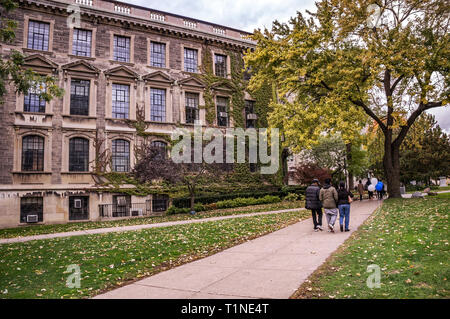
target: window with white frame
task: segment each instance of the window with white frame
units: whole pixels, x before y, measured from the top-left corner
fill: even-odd
[[[184,51],[184,68],[186,72],[197,73],[198,65],[198,51],[195,49],[185,48]]]
[[[112,84],[112,118],[127,119],[129,118],[130,89],[130,86],[122,84]]]
[[[112,168],[114,172],[128,172],[130,167],[130,143],[126,140],[121,139],[117,139],[112,141]]]
[[[88,30],[79,29],[75,28],[73,31],[73,37],[72,54],[78,56],[90,57],[91,55],[92,33],[92,31]]]
[[[166,45],[163,43],[153,42],[152,40],[151,45],[151,51],[150,55],[151,61],[151,66],[155,67],[164,68],[166,67]]]
[[[49,51],[50,28],[50,24],[49,23],[30,20],[28,24],[28,41],[27,48],[30,49],[44,51]]]
[[[124,62],[130,62],[130,44],[131,40],[130,37],[123,36],[119,36],[115,35],[114,38],[114,59],[115,61]]]
[[[150,100],[150,113],[151,121],[160,122],[165,122],[166,120],[166,90],[164,89],[151,88]]]
[[[185,96],[186,106],[186,123],[191,124],[195,124],[195,120],[199,120],[199,94],[197,93],[192,93],[186,92]]]

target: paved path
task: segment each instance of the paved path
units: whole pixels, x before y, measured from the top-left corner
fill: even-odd
[[[95,297],[97,299],[147,299],[165,298],[170,299],[189,299],[268,298],[285,299],[290,297],[307,277],[325,261],[374,211],[382,202],[375,200],[352,203],[351,212],[351,232],[343,233],[313,232],[311,219],[294,224],[283,229],[259,238],[247,242],[206,258],[166,271]],[[326,221],[324,216],[324,226]]]
[[[191,219],[179,221],[159,223],[139,225],[123,226],[107,228],[101,228],[68,232],[38,235],[12,238],[0,239],[0,244],[4,244],[30,241],[37,240],[57,238],[88,235],[109,233],[112,232],[120,232],[141,230],[146,229],[172,226],[195,223],[199,223],[222,220],[255,216],[272,214],[283,213],[300,210],[303,208],[299,208],[295,209],[290,209],[255,213],[224,216],[207,218]]]

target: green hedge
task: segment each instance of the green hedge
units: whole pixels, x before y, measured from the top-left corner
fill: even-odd
[[[269,195],[259,198],[237,198],[230,200],[218,201],[220,202],[204,205],[199,203],[194,205],[194,210],[197,212],[207,211],[217,209],[233,208],[250,206],[254,205],[258,205],[276,203],[281,202],[281,198],[277,196]],[[170,206],[166,214],[186,214],[190,213],[190,208],[179,208],[174,206]]]
[[[231,192],[224,194],[218,194],[206,196],[199,196],[195,198],[195,202],[205,205],[227,200],[231,200],[239,198],[260,198],[264,197],[268,195],[277,196],[283,198],[287,196],[291,193],[294,193],[301,196],[298,198],[301,199],[304,197],[305,187],[301,186],[286,186],[281,188],[263,191],[255,190],[251,192],[248,191],[244,192]],[[172,205],[179,208],[190,208],[190,198],[186,197],[182,198],[174,198],[172,201]]]

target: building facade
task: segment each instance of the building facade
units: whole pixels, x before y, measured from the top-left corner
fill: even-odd
[[[36,89],[19,96],[11,86],[0,107],[0,227],[13,227],[30,223],[61,223],[73,221],[146,215],[166,210],[167,198],[141,197],[99,191],[94,171],[97,156],[108,153],[110,160],[109,172],[129,172],[136,161],[133,149],[140,143],[138,131],[130,124],[139,120],[145,121],[150,142],[164,150],[170,142],[162,136],[169,136],[176,127],[193,128],[194,124],[222,128],[234,126],[232,93],[227,85],[217,85],[211,90],[215,105],[215,118],[207,120],[205,105],[205,83],[201,78],[205,63],[211,64],[215,77],[231,79],[232,58],[230,52],[240,57],[244,51],[254,46],[245,32],[194,19],[113,1],[101,0],[19,0],[19,7],[9,15],[18,23],[15,41],[11,44],[0,44],[0,55],[6,60],[13,49],[25,54],[25,66],[41,74],[55,77],[65,92],[63,98],[56,98],[48,103],[41,99]],[[251,109],[254,102],[249,93],[243,92],[247,111]],[[243,114],[247,126],[254,126],[255,114]]]

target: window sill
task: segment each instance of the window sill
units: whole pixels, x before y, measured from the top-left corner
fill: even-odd
[[[126,66],[134,67],[135,64],[132,62],[124,62],[113,60],[109,60],[110,63],[113,64],[125,65]]]
[[[53,51],[45,51],[33,49],[26,48],[22,48],[22,51],[28,53],[38,53],[46,55],[53,55]]]
[[[88,120],[93,119],[97,119],[97,117],[95,116],[89,116],[79,115],[63,114],[62,116],[63,118],[67,118],[84,119]]]
[[[89,171],[87,172],[81,172],[83,171],[78,172],[64,171],[62,171],[61,174],[68,175],[90,175],[94,173]]]
[[[51,113],[48,113],[34,112],[15,111],[15,114],[30,115],[35,115],[48,116],[52,116],[55,114]]]
[[[197,75],[201,74],[201,72],[194,72],[182,71],[182,75],[183,74],[190,76]]]
[[[81,56],[70,54],[68,54],[69,57],[74,58],[85,60],[88,60],[93,61],[97,59],[94,57]]]
[[[165,67],[158,67],[150,65],[147,65],[148,69],[149,68],[160,70],[169,71],[172,69]]]
[[[13,171],[12,174],[23,175],[50,175],[53,173],[50,171]]]

